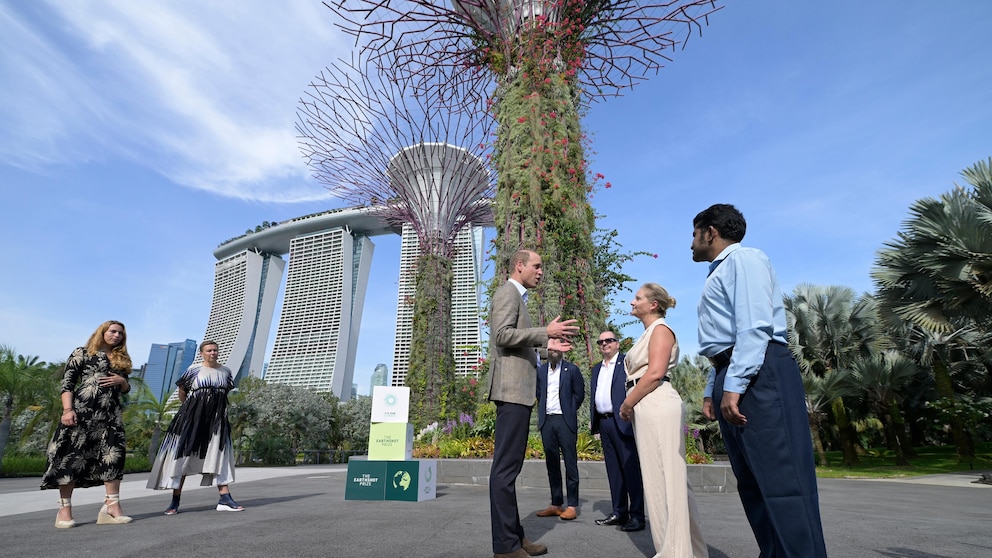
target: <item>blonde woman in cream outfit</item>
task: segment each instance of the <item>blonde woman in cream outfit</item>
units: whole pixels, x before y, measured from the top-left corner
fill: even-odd
[[[672,386],[667,374],[678,363],[679,351],[676,337],[664,320],[668,308],[675,307],[675,302],[661,286],[647,282],[635,293],[631,314],[641,320],[645,327],[644,333],[626,354],[627,396],[620,408],[620,417],[632,423],[643,477],[644,493],[656,558],[708,558],[708,550],[701,531],[693,492],[688,483],[684,444],[685,406],[680,396]]]

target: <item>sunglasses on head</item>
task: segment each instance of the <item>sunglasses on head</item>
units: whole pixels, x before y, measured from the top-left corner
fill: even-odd
[[[617,338],[607,338],[609,339],[604,339],[596,341],[597,345],[605,345],[605,344],[617,342]]]

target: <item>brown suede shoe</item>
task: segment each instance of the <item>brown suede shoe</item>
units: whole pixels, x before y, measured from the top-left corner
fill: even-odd
[[[569,506],[566,510],[560,513],[560,519],[565,520],[572,520],[576,519],[577,515],[577,511],[575,507]]]
[[[536,512],[536,516],[540,517],[544,517],[561,516],[563,511],[557,506],[549,505],[546,509]]]
[[[525,536],[522,541],[522,547],[529,556],[538,556],[546,554],[548,550],[547,546],[541,543],[535,543],[531,541]]]
[[[519,548],[509,553],[494,553],[493,558],[529,558],[530,555],[522,548]]]

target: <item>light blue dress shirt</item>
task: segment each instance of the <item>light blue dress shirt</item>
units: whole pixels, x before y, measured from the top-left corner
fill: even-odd
[[[787,324],[783,300],[774,271],[768,258],[762,251],[735,243],[724,249],[710,265],[710,273],[704,286],[698,308],[699,319],[698,332],[700,354],[711,357],[731,347],[734,349],[724,383],[724,391],[744,394],[753,376],[758,373],[764,360],[766,349],[770,340],[786,344]],[[704,393],[705,397],[712,397],[716,369],[711,369]]]

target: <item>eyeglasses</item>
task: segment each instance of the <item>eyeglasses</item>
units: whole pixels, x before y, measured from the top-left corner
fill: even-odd
[[[609,338],[607,339],[597,340],[596,344],[601,346],[606,344],[613,343],[619,341],[615,338]]]

